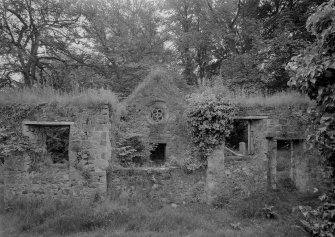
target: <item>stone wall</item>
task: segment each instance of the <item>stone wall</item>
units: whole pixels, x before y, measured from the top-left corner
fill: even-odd
[[[0,213],[3,210],[4,206],[4,195],[5,191],[4,186],[4,177],[3,173],[4,169],[2,164],[0,164]]]
[[[210,204],[223,204],[232,200],[241,199],[250,195],[250,193],[266,189],[267,171],[267,162],[257,157],[248,156],[246,157],[224,157],[223,148],[220,148],[212,153],[208,159],[208,163],[206,185],[207,202]]]
[[[267,132],[268,127],[267,125],[267,121],[263,119],[259,119],[261,120],[251,120],[250,123],[250,129],[251,135],[250,133],[251,145],[251,155],[255,155],[257,154],[258,159],[266,160],[266,156],[265,152],[267,148],[266,134]]]
[[[167,203],[177,203],[175,204],[194,202],[203,202],[205,199],[204,187],[205,189],[205,171],[202,170],[191,173],[185,173],[182,169],[173,167],[157,168],[150,168],[115,168],[108,171],[108,195],[113,200],[121,201],[123,203],[134,203],[139,202],[148,204]]]
[[[290,139],[293,138],[305,138],[305,132],[308,125],[310,121],[307,114],[308,105],[306,104],[297,105],[285,106],[287,105],[275,106],[262,106],[244,107],[240,107],[237,117],[258,117],[262,116],[263,118],[258,120],[266,121],[266,137],[278,137]],[[251,121],[259,121],[254,119]],[[257,122],[255,125],[258,126]],[[257,131],[257,128],[254,129]]]
[[[245,117],[262,117],[262,119],[256,120],[251,120],[252,139],[255,147],[255,153],[259,158],[267,163],[268,179],[268,187],[272,189],[283,188],[290,188],[289,186],[293,184],[297,189],[304,192],[313,190],[314,187],[320,186],[322,177],[321,165],[319,161],[321,160],[320,156],[316,150],[308,150],[305,143],[307,126],[311,123],[307,113],[308,105],[305,104],[290,106],[267,106],[241,107],[238,116]],[[278,143],[285,142],[291,145],[285,149],[279,148]]]
[[[222,190],[221,196],[226,198],[235,199],[244,198],[250,195],[250,193],[255,192],[266,189],[267,167],[266,162],[255,157],[227,157],[225,163],[224,178],[222,181],[222,187],[224,187]]]
[[[208,204],[213,204],[216,200],[221,194],[222,190],[227,189],[222,184],[226,177],[225,176],[225,172],[226,168],[225,163],[224,144],[218,149],[213,151],[211,155],[208,157],[207,161],[208,161],[206,177],[206,200]]]
[[[25,136],[29,137],[31,148],[36,151],[34,154],[30,153],[19,154],[5,159],[5,165],[4,177],[5,189],[5,200],[6,202],[18,199],[42,199],[76,197],[85,198],[94,198],[98,195],[105,195],[107,190],[106,170],[109,164],[111,157],[111,147],[109,139],[111,133],[110,110],[108,105],[97,105],[90,107],[83,107],[48,105],[44,105],[38,111],[23,120],[22,131]],[[61,164],[53,163],[43,147],[43,140],[45,144],[42,131],[44,126],[70,126],[68,162]]]
[[[130,97],[126,100],[129,116],[134,118],[134,120],[142,120],[142,126],[147,126],[150,131],[148,135],[150,142],[158,144],[159,143],[166,144],[165,159],[167,163],[171,160],[176,159],[181,159],[185,157],[187,149],[190,144],[190,142],[185,124],[185,118],[182,117],[185,109],[185,97],[172,78],[163,73],[159,73],[156,75],[151,75],[141,84],[138,87]],[[156,108],[163,110],[163,119],[159,121],[154,121],[151,117],[151,112]]]

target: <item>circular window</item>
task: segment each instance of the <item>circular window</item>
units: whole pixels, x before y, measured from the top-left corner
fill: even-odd
[[[155,122],[159,122],[163,120],[164,116],[164,112],[162,108],[160,108],[156,107],[152,109],[151,114],[151,119]]]

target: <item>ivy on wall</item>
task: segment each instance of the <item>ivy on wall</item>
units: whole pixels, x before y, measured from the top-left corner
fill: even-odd
[[[292,58],[286,68],[291,74],[289,85],[307,94],[312,100],[316,101],[317,105],[311,112],[312,117],[314,122],[314,126],[310,135],[310,140],[315,142],[318,146],[323,156],[327,158],[328,162],[333,169],[333,181],[335,181],[335,79],[335,1],[331,0],[319,6],[315,12],[308,19],[306,25],[307,30],[315,36],[315,42],[304,50],[302,53]]]
[[[188,103],[187,114],[187,119],[190,129],[193,144],[197,152],[199,152],[202,158],[207,158],[208,154],[225,141],[225,139],[230,133],[233,128],[233,116],[235,115],[236,109],[235,105],[225,99],[214,94],[210,91],[203,91],[205,92],[191,94],[187,99]]]

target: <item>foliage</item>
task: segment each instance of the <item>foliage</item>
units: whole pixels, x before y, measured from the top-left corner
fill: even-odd
[[[308,29],[316,38],[315,42],[304,50],[302,53],[292,58],[291,62],[287,65],[287,69],[291,72],[290,86],[295,87],[307,94],[311,99],[316,101],[317,106],[311,112],[314,122],[313,130],[317,130],[310,137],[318,146],[323,155],[327,158],[328,162],[333,168],[333,175],[335,178],[335,139],[334,135],[335,117],[335,83],[334,79],[335,75],[335,23],[335,2],[332,0],[318,7],[315,13],[310,16],[306,24]]]
[[[188,100],[189,104],[187,110],[187,118],[190,126],[193,145],[200,153],[205,158],[210,152],[224,142],[226,137],[229,135],[232,128],[232,118],[235,112],[235,108],[232,103],[215,95],[210,91],[207,90],[201,93],[194,93],[189,96]]]
[[[88,50],[95,53],[87,56],[86,62],[93,67],[96,72],[104,77],[109,85],[113,90],[126,95],[130,94],[134,88],[146,75],[148,71],[148,65],[164,61],[165,53],[163,45],[166,39],[163,32],[158,33],[158,28],[162,20],[157,13],[157,4],[153,2],[148,2],[143,0],[135,1],[110,1],[99,0],[95,1],[85,1],[83,8],[83,14],[85,18],[81,25],[83,32],[83,38],[91,43],[87,45]]]
[[[208,163],[203,160],[202,160],[200,155],[195,153],[195,151],[191,151],[193,152],[187,150],[182,158],[178,157],[178,158],[173,156],[169,157],[168,163],[165,165],[173,167],[179,167],[185,171],[187,173],[191,173],[202,169],[206,167],[207,164]]]
[[[298,206],[305,219],[301,221],[301,222],[306,229],[314,236],[328,237],[332,237],[335,232],[335,187],[328,194],[324,194],[318,198],[323,203],[315,209],[313,209],[309,206]]]
[[[164,61],[166,56],[163,45],[166,39],[165,35],[158,32],[160,20],[155,3],[142,0],[138,1],[82,1],[32,0],[23,2],[19,0],[5,0],[0,3],[0,14],[1,18],[0,27],[1,36],[0,55],[0,87],[9,86],[32,86],[39,85],[50,86],[58,90],[69,91],[77,88],[84,89],[102,87],[115,90],[120,93],[129,94],[132,90],[147,73],[149,64]]]
[[[248,52],[248,53],[239,54],[233,55],[224,60],[221,67],[221,76],[216,78],[216,84],[221,84],[228,88],[230,91],[237,92],[241,90],[246,91],[249,93],[261,93],[265,94],[267,89],[266,85],[267,81],[266,81],[264,76],[261,72],[258,66],[261,62],[257,54]]]
[[[270,92],[286,90],[289,77],[288,73],[285,69],[285,65],[289,62],[291,57],[298,54],[300,50],[304,49],[313,39],[313,36],[308,32],[304,26],[307,19],[316,6],[326,1],[327,0],[310,0],[294,1],[290,0],[276,1],[266,0],[259,3],[255,17],[262,21],[262,35],[261,40],[257,42],[258,56],[260,60],[259,68],[264,77],[268,91]]]
[[[2,157],[6,158],[13,154],[22,153],[28,150],[30,150],[30,146],[29,145],[28,140],[21,137],[17,137],[14,132],[9,132],[8,130],[4,129],[0,129],[0,153]]]
[[[116,145],[114,148],[119,164],[123,166],[140,166],[147,162],[150,155],[150,152],[153,148],[153,144],[150,143],[149,136],[150,131],[147,123],[146,119],[139,116],[131,112],[132,108],[127,108],[123,109],[120,116],[120,120],[117,124],[116,131]]]
[[[55,63],[60,63],[67,64],[74,61],[65,56],[75,40],[77,31],[77,23],[81,15],[80,10],[80,6],[77,1],[32,0],[30,1],[10,0],[12,1],[5,0],[0,3],[0,14],[1,18],[0,27],[1,42],[0,49],[0,59],[5,62],[1,64],[0,69],[3,79],[10,81],[13,75],[18,73],[22,76],[25,85],[30,86],[37,84],[45,84],[55,76],[54,69]]]
[[[119,140],[117,148],[115,148],[119,162],[122,166],[144,165],[143,164],[147,161],[148,154],[148,150],[145,145],[145,141],[144,140],[143,135],[135,135],[131,136],[128,136]]]
[[[47,152],[51,155],[51,159],[52,159],[54,163],[67,163],[68,161],[68,152],[70,131],[69,127],[44,127],[44,133],[46,136],[46,148]]]
[[[20,134],[17,134],[4,129],[0,129],[0,150],[1,158],[5,161],[10,158],[14,156],[25,156],[23,155],[29,156],[29,163],[28,172],[36,171],[40,171],[41,166],[46,160],[42,158],[40,149],[34,149],[30,142],[28,138]],[[11,158],[7,163],[6,161],[5,166],[7,170],[13,170],[17,164],[13,163]]]
[[[245,197],[240,200],[232,200],[230,205],[235,206],[234,211],[235,215],[241,218],[246,218],[250,219],[259,218],[269,218],[281,216],[285,216],[290,215],[296,206],[301,205],[307,205],[314,206],[317,204],[318,200],[317,201],[318,194],[312,193],[301,193],[296,190],[292,191],[283,189],[276,191],[256,191],[252,192],[248,197]]]
[[[277,213],[273,211],[274,207],[275,206],[271,206],[265,205],[266,206],[262,208],[261,211],[262,216],[267,219],[274,219],[278,218],[278,214]]]
[[[165,27],[170,35],[173,46],[172,50],[178,60],[176,63],[182,66],[184,80],[190,85],[196,85],[200,86],[206,84],[206,80],[213,74],[218,74],[219,69],[223,59],[233,53],[244,51],[248,41],[252,36],[252,27],[246,29],[247,22],[244,18],[242,13],[245,6],[243,1],[215,1],[211,0],[205,1],[195,0],[189,1],[169,0],[165,0],[163,10],[168,15]]]

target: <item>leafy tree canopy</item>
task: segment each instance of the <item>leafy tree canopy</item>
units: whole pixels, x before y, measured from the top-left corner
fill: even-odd
[[[308,31],[312,33],[315,38],[315,42],[308,47],[300,54],[296,56],[288,63],[287,68],[292,74],[289,85],[298,89],[308,94],[310,98],[316,101],[317,105],[314,111],[314,124],[317,131],[311,136],[318,145],[322,152],[326,157],[333,168],[335,176],[335,86],[335,5],[334,0],[330,1],[319,6],[314,14],[309,17],[306,24]]]

